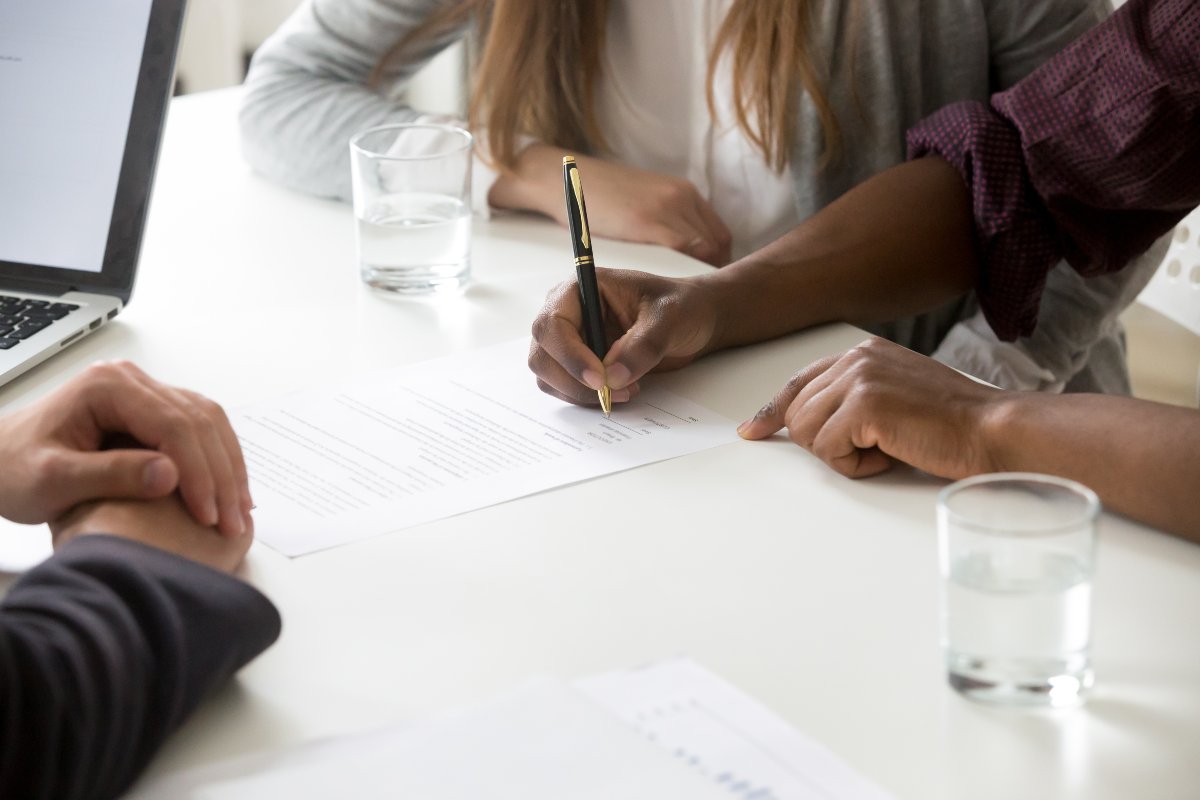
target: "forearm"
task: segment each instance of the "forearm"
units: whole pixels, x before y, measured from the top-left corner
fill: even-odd
[[[58,555],[28,573],[8,594],[0,612],[0,796],[30,798],[94,798],[115,796],[130,784],[169,733],[176,728],[205,695],[272,642],[280,631],[278,613],[263,596],[242,582],[161,550],[108,536],[88,536],[66,546]]]
[[[1079,481],[1095,490],[1107,508],[1200,543],[1200,505],[1196,493],[1200,483],[1200,414],[1194,410],[1129,398],[1099,395],[1047,395],[1035,393],[1007,393],[995,404],[985,425],[987,445],[999,467],[1006,471],[1033,471],[1058,475]]]
[[[258,172],[291,188],[318,195],[348,199],[351,195],[348,142],[352,135],[375,125],[416,121],[422,114],[402,103],[402,91],[414,74],[438,52],[464,35],[463,29],[449,29],[420,47],[412,56],[390,65],[380,86],[371,86],[373,71],[393,45],[415,30],[439,6],[439,0],[342,0],[330,4],[307,0],[254,55],[244,86],[239,117],[243,155]]]
[[[561,186],[563,149],[539,143],[532,143],[523,149],[509,169],[503,170],[491,187],[488,197],[489,205],[495,208],[538,212],[552,217],[560,216],[563,203]],[[591,159],[576,155],[585,165]]]
[[[976,274],[970,199],[958,173],[941,159],[923,159],[891,168],[855,188],[774,243],[719,271],[695,280],[712,289],[718,303],[718,325],[710,351],[768,339],[814,325],[834,321],[865,323],[887,320],[928,310],[969,290]]]

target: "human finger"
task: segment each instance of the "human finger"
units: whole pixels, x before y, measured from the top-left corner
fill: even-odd
[[[870,421],[863,418],[864,405],[852,402],[845,402],[838,406],[835,412],[826,418],[813,440],[811,452],[836,471],[847,477],[854,478],[866,477],[884,472],[892,466],[893,460],[878,448],[875,441],[866,433]]]
[[[599,401],[597,391],[579,381],[534,342],[531,346],[528,362],[537,379],[538,386],[546,393],[571,403],[581,405],[597,405]],[[627,387],[610,391],[613,402],[627,402],[634,392]]]
[[[590,392],[590,397],[580,398],[574,395],[568,395],[559,391],[552,385],[538,378],[536,382],[540,390],[553,397],[574,405],[599,407],[598,392]],[[625,389],[610,391],[610,399],[615,403],[629,402],[640,391],[638,386],[634,385]]]
[[[158,393],[163,401],[172,407],[173,413],[168,417],[170,428],[158,448],[168,454],[180,464],[179,492],[185,504],[202,524],[217,528],[227,535],[239,535],[244,529],[241,512],[233,498],[233,481],[230,462],[208,416],[203,409],[181,390],[159,385]]]
[[[131,364],[123,362],[101,367],[101,379],[89,384],[89,406],[97,423],[103,431],[127,433],[140,443],[171,458],[179,472],[179,486],[185,505],[201,525],[216,526],[220,519],[214,477],[206,448],[201,438],[201,428],[209,423],[189,410],[178,395]]]
[[[43,456],[40,467],[44,479],[36,482],[42,496],[37,499],[47,518],[54,518],[78,504],[99,498],[152,499],[167,495],[177,487],[179,473],[171,459],[156,451],[139,449],[89,452],[60,449]]]
[[[714,266],[718,264],[722,255],[722,248],[718,240],[717,232],[700,210],[707,202],[695,193],[690,204],[681,210],[682,217],[677,223],[678,228],[685,234],[691,234],[692,238],[684,247],[682,251],[691,256]]]
[[[660,299],[643,304],[637,317],[623,335],[613,343],[605,359],[606,376],[610,387],[614,389],[633,386],[645,375],[663,363],[674,348],[678,322],[671,312],[674,307],[669,300]]]
[[[680,214],[668,220],[659,220],[648,223],[644,226],[642,240],[648,243],[661,245],[710,263],[708,259],[716,257],[716,247],[697,214],[690,220]]]
[[[604,365],[586,344],[581,333],[582,319],[577,285],[573,281],[562,283],[550,291],[542,309],[535,318],[532,327],[532,345],[528,365],[539,378],[547,381],[566,394],[573,396],[579,393],[564,385],[563,372],[578,384],[594,392],[604,386]]]
[[[248,470],[240,442],[223,407],[209,400],[217,429],[231,463],[234,478],[239,490],[240,507],[247,529],[252,527],[251,511],[254,507],[254,501],[250,490]]]
[[[157,398],[166,437],[161,443],[153,446],[172,457],[180,467],[179,491],[185,505],[202,525],[217,528],[227,536],[238,536],[245,532],[245,516],[240,507],[240,499],[233,473],[232,461],[226,452],[222,438],[216,429],[218,416],[213,413],[214,402],[195,393],[163,384],[134,366],[129,372],[130,377]],[[141,440],[140,434],[135,430],[133,434]],[[219,419],[226,420],[221,412]]]
[[[714,246],[714,256],[711,260],[705,259],[714,266],[723,266],[729,263],[731,258],[732,234],[722,219],[708,201],[697,195],[696,210],[707,229]]]
[[[239,536],[246,532],[249,507],[247,501],[249,496],[248,481],[240,446],[225,413],[217,403],[202,395],[185,389],[175,389],[195,421],[201,443],[205,450],[213,483],[214,497],[219,512],[218,529],[227,536]],[[181,479],[181,492],[186,492],[187,487]]]
[[[841,353],[820,359],[793,374],[781,389],[749,419],[740,424],[736,432],[744,439],[753,440],[763,439],[775,433],[785,426],[788,412],[797,396],[813,381],[828,371],[840,359]]]

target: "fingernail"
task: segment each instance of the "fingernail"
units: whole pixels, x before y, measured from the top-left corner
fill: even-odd
[[[607,367],[607,383],[611,389],[625,388],[631,382],[632,374],[628,368],[619,362]]]
[[[615,402],[627,402],[632,398],[632,393],[627,389],[611,390],[611,399]]]
[[[219,512],[215,500],[209,500],[205,506],[205,524],[212,526],[217,525],[220,520]]]
[[[745,436],[745,434],[749,429],[753,421],[752,419],[744,421],[737,427],[736,431],[739,436]]]
[[[248,512],[246,512],[243,517],[244,527],[243,533],[249,533],[253,531],[254,527],[253,516]]]
[[[240,536],[245,533],[245,520],[244,513],[233,503],[228,503],[221,518],[225,520],[235,535]]]
[[[171,490],[174,479],[173,468],[168,459],[159,457],[153,460],[146,465],[143,472],[143,484],[146,491],[152,494],[161,494]]]
[[[586,369],[582,374],[583,383],[593,390],[598,391],[604,386],[604,378],[596,371],[591,369]]]

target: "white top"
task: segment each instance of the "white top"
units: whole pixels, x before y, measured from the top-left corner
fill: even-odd
[[[718,30],[733,0],[639,0],[617,0],[610,8],[603,79],[597,84],[596,111],[612,159],[637,168],[687,179],[712,206],[733,234],[732,257],[736,260],[772,242],[802,221],[796,207],[794,182],[790,169],[776,173],[737,124],[733,108],[732,69],[728,58],[723,58],[714,80],[718,122],[709,113],[706,96],[708,59]],[[488,213],[487,197],[499,174],[477,158],[473,191],[475,209]]]
[[[733,109],[731,60],[722,58],[714,81],[718,120],[715,124],[706,102],[707,61],[720,25],[732,4],[731,0],[662,0],[650,3],[639,0],[618,0],[610,10],[605,81],[600,82],[596,105],[605,136],[617,160],[644,169],[687,178],[710,203],[732,232],[734,260],[765,246],[799,224],[790,169],[776,173],[737,124]]]

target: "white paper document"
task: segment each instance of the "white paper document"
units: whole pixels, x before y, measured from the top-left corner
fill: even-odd
[[[618,405],[608,420],[595,408],[575,407],[540,392],[526,365],[529,340],[518,340],[476,351],[373,374],[341,386],[295,394],[277,402],[239,409],[231,416],[250,471],[257,537],[282,553],[295,556],[503,502],[540,491],[695,452],[737,440],[735,423],[671,393],[648,388],[632,402]]]
[[[242,800],[350,797],[360,800],[415,798],[426,800],[712,800],[883,800],[888,795],[738,690],[687,659],[571,683],[548,679],[534,682],[498,700],[427,721],[305,745],[278,754],[241,759],[143,783],[128,800]]]
[[[561,681],[541,681],[482,707],[409,726],[320,742],[274,756],[244,759],[150,782],[132,792],[127,800],[328,800],[333,797],[360,800],[662,800],[728,800],[728,796],[694,772],[682,768],[605,711]]]
[[[805,736],[754,699],[689,659],[681,659],[623,672],[615,672],[575,682],[576,687],[679,761],[721,788],[725,796],[749,800],[886,800],[890,795],[854,771],[824,746]]]

